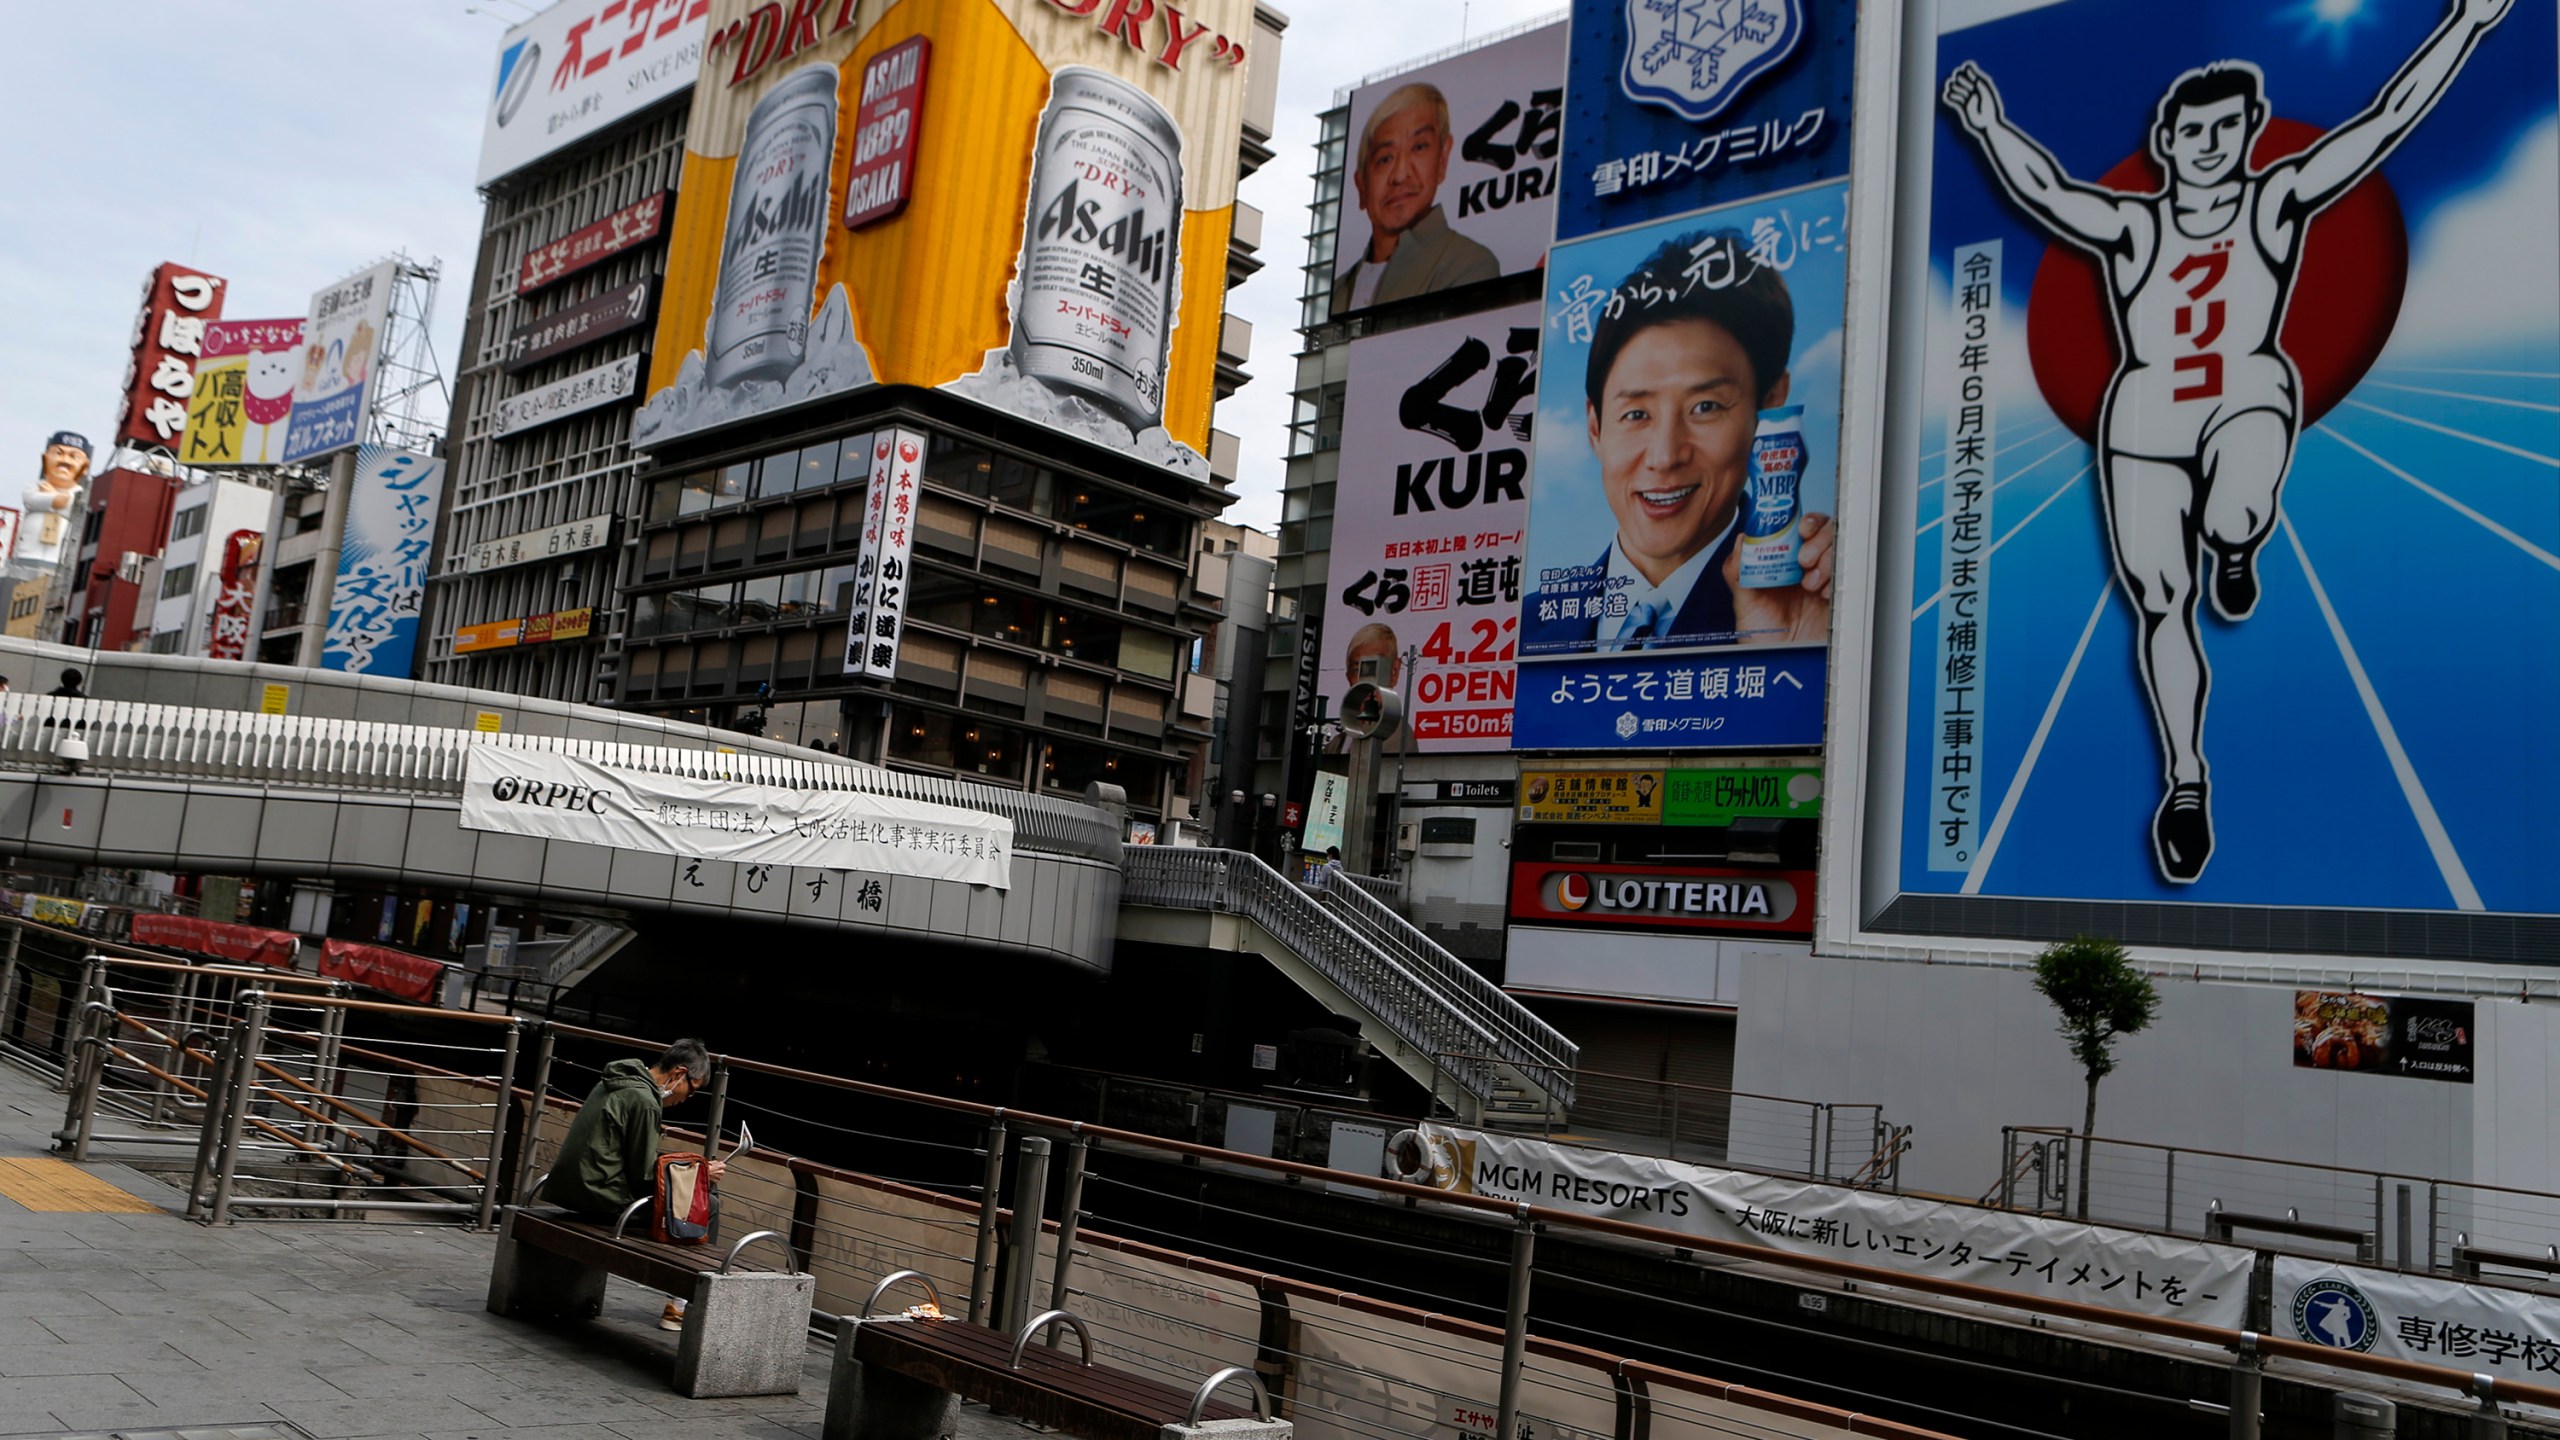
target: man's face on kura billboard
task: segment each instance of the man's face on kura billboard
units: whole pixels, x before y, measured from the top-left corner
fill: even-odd
[[[1435,92],[1418,86],[1395,110],[1373,120],[1362,150],[1355,182],[1361,208],[1380,237],[1397,235],[1411,228],[1436,202],[1437,191],[1446,177],[1452,145],[1445,121],[1446,107]]]

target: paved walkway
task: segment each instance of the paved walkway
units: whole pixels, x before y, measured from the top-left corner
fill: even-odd
[[[118,1164],[73,1168],[42,1159],[64,1101],[18,1067],[0,1060],[0,1436],[192,1431],[187,1440],[293,1440],[295,1429],[318,1440],[388,1437],[475,1440],[816,1440],[822,1415],[828,1356],[809,1347],[802,1397],[690,1401],[669,1388],[676,1336],[655,1328],[662,1297],[615,1279],[598,1322],[544,1327],[488,1314],[483,1307],[493,1237],[444,1225],[285,1221],[207,1227],[182,1220],[183,1195]],[[1020,1440],[1025,1430],[970,1406],[963,1411],[962,1440]],[[40,1206],[145,1202],[126,1211],[31,1209],[11,1193]]]

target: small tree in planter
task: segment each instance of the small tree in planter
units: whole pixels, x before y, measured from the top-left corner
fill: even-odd
[[[2132,964],[2122,946],[2112,941],[2085,937],[2049,945],[2035,960],[2035,987],[2060,1014],[2058,1029],[2084,1073],[2086,1092],[2077,1192],[2077,1215],[2085,1220],[2088,1214],[2091,1161],[2099,1082],[2116,1067],[2114,1048],[2119,1037],[2143,1031],[2156,1015],[2160,1001],[2153,983]]]

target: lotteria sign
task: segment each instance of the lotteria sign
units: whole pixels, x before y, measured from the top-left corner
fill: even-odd
[[[1520,862],[1513,865],[1510,913],[1515,920],[1549,924],[1619,926],[1801,935],[1811,934],[1816,879],[1811,871],[1617,866]]]

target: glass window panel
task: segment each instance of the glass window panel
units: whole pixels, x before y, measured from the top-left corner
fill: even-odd
[[[833,483],[837,465],[839,448],[838,442],[831,440],[805,448],[799,452],[797,474],[794,488],[804,490],[822,488]]]
[[[848,438],[841,444],[835,475],[835,483],[857,483],[866,481],[869,473],[871,436],[861,435]]]
[[[817,598],[821,571],[805,570],[776,577],[775,616],[782,619],[806,618],[818,611]]]
[[[655,523],[675,518],[679,513],[680,494],[684,483],[679,477],[657,480],[650,486],[644,516],[644,523]]]

